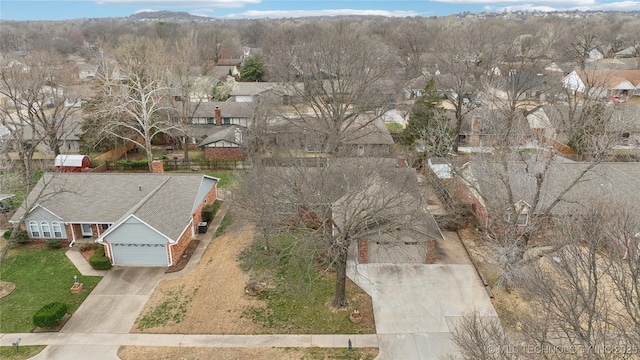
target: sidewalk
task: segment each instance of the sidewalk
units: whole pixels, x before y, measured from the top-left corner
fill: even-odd
[[[247,347],[251,348],[268,347],[316,347],[347,348],[350,339],[353,347],[378,347],[377,334],[322,334],[280,335],[276,334],[270,335],[195,335],[173,334],[139,334],[135,333],[119,334],[91,333],[52,333],[26,333],[0,334],[0,346],[11,346],[17,337],[21,338],[20,345],[85,345],[118,346],[126,345],[137,346],[174,346],[197,347]]]

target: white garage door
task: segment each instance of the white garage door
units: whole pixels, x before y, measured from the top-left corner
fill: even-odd
[[[168,266],[168,258],[165,244],[112,244],[114,263],[117,265],[137,265],[160,266]]]

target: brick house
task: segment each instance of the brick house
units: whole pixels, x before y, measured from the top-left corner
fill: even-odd
[[[31,208],[27,214],[24,203],[10,220],[14,223],[20,222],[31,240],[59,239],[70,246],[84,238],[104,245],[106,253],[113,265],[171,266],[175,264],[197,232],[203,207],[214,202],[217,196],[217,178],[204,175],[180,174],[164,174],[55,173],[46,173],[26,200]]]

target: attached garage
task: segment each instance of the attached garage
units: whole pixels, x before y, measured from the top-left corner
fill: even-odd
[[[136,244],[116,243],[111,246],[113,253],[113,262],[117,265],[137,265],[160,266],[167,266],[168,262],[168,253],[165,244]]]
[[[135,216],[131,215],[121,223],[109,229],[101,238],[108,249],[113,265],[165,266],[169,266],[171,262],[167,245],[172,243],[169,238],[151,226]]]

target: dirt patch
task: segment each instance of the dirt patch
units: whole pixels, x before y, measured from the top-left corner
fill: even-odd
[[[192,256],[201,242],[202,241],[194,239],[190,242],[188,246],[185,250],[177,264],[168,268],[165,273],[172,273],[177,272],[182,270],[186,267],[190,260]]]
[[[240,252],[253,241],[253,229],[249,226],[235,223],[223,236],[213,239],[203,255],[197,267],[190,273],[180,278],[163,280],[156,288],[142,312],[141,317],[152,312],[157,307],[167,301],[168,296],[177,292],[185,294],[193,294],[185,313],[178,323],[170,321],[166,325],[149,328],[142,331],[137,329],[138,320],[131,331],[136,332],[159,333],[202,334],[253,334],[258,332],[258,327],[250,320],[242,316],[244,311],[250,307],[263,306],[263,302],[244,293],[244,288],[249,279],[238,266],[237,258]]]
[[[4,281],[0,281],[0,298],[3,298],[9,295],[15,290],[16,286],[16,284],[12,282]]]
[[[378,349],[369,348],[348,350],[344,349],[309,348],[203,348],[181,347],[160,347],[162,348],[131,346],[122,346],[118,352],[118,356],[123,360],[145,359],[150,360],[189,359],[206,359],[229,360],[243,359],[262,360],[283,359],[281,360],[298,359],[330,359],[334,358],[347,359],[372,359],[376,357],[378,353]]]

